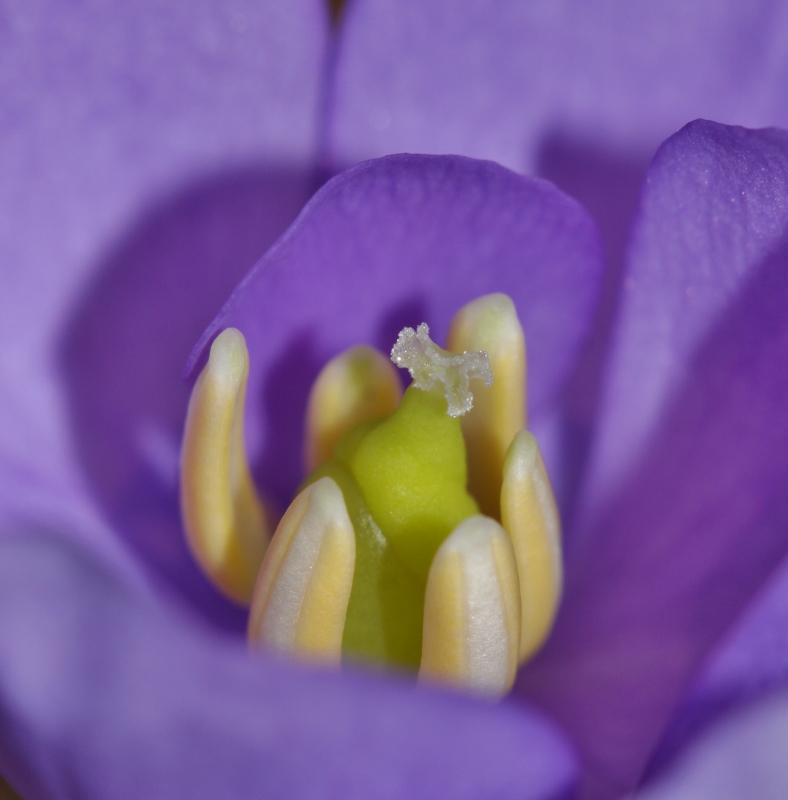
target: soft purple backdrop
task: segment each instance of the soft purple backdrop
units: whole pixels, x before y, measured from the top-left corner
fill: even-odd
[[[322,4],[145,0],[130,6],[29,0],[0,8],[0,282],[0,769],[26,797],[420,797],[557,797],[574,781],[570,740],[580,754],[585,795],[608,797],[635,787],[646,773],[657,782],[647,798],[778,796],[786,778],[778,748],[788,729],[783,687],[786,671],[787,424],[788,142],[781,132],[752,132],[690,120],[701,117],[751,126],[788,125],[788,3],[522,2],[352,1],[337,39],[331,36]],[[528,333],[533,420],[557,483],[567,528],[567,594],[555,633],[543,655],[523,672],[514,695],[499,706],[412,688],[382,676],[324,674],[247,655],[237,633],[244,619],[199,576],[183,545],[177,511],[177,454],[188,388],[179,378],[192,346],[217,330],[210,320],[248,269],[288,226],[328,170],[401,150],[479,157],[550,179],[588,210],[547,184],[469,159],[393,158],[360,166],[322,189],[285,238],[263,258],[217,319],[243,324],[252,352],[249,439],[257,476],[282,503],[298,478],[300,416],[308,382],[326,358],[359,339],[387,347],[400,325],[428,320],[440,334],[455,307],[479,292],[504,289],[515,296]],[[751,710],[736,707],[764,695]]]

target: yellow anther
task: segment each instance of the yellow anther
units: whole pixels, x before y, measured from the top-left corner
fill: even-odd
[[[562,588],[563,574],[562,570],[560,521],[552,490],[536,440],[530,432],[522,430],[515,437],[506,455],[501,500],[502,523],[512,541],[519,576],[521,604],[520,661],[525,660],[540,647],[550,630],[557,610]]]
[[[247,637],[252,646],[266,645],[285,653],[292,653],[323,662],[339,664],[345,622],[355,566],[355,535],[341,490],[331,478],[323,477],[302,491],[288,508],[273,537],[255,586]]]
[[[488,355],[493,378],[491,386],[475,386],[473,409],[461,419],[468,452],[469,479],[468,486],[484,514],[500,519],[499,506],[504,457],[515,434],[525,426],[526,412],[526,352],[524,336],[513,301],[505,294],[490,294],[473,301],[458,311],[451,324],[448,339],[448,349],[455,352],[484,350]]]
[[[328,362],[320,373],[313,386],[308,403],[306,426],[306,446],[305,459],[308,473],[332,456],[336,445],[345,434],[360,423],[387,416],[392,413],[399,403],[402,392],[395,368],[385,356],[373,348],[364,345],[351,348]]]
[[[517,572],[511,542],[503,528],[492,519],[477,515],[463,521],[442,544],[432,562],[426,586],[420,680],[449,684],[496,696],[504,694],[511,687],[516,673],[520,625],[520,604]]]
[[[195,384],[188,407],[181,458],[181,508],[187,540],[194,556],[207,576],[228,596],[239,603],[248,604],[269,537],[269,529],[265,511],[251,479],[243,439],[243,412],[248,370],[248,353],[243,335],[237,329],[229,328],[220,333],[212,344],[208,361]]]

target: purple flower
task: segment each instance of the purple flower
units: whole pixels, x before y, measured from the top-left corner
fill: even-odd
[[[738,786],[727,770],[785,733],[784,696],[725,720],[718,713],[784,681],[788,656],[785,637],[788,449],[788,321],[788,134],[688,121],[702,115],[727,123],[786,125],[785,4],[656,4],[650,11],[624,3],[503,4],[494,11],[444,2],[355,2],[335,44],[317,0],[276,9],[265,4],[144,0],[121,10],[95,1],[66,6],[41,0],[5,9],[2,24],[2,357],[0,379],[0,770],[25,797],[554,797],[572,789],[577,749],[585,794],[606,797],[635,788],[647,773],[658,781],[645,797],[762,796],[783,777],[768,757]],[[248,655],[237,633],[244,620],[206,585],[184,549],[177,512],[177,455],[187,395],[179,375],[195,341],[191,369],[218,327],[241,326],[250,344],[248,442],[258,482],[283,502],[299,481],[300,429],[307,384],[328,357],[360,340],[389,347],[401,325],[428,321],[439,337],[462,302],[492,290],[509,292],[519,307],[529,345],[531,418],[556,481],[567,526],[567,591],[556,629],[543,654],[522,673],[511,697],[499,705],[413,688],[395,679],[355,672],[328,674]],[[403,150],[482,157],[551,179],[591,211],[546,182],[463,157],[395,156],[358,166],[327,184],[219,310],[248,267],[287,227],[316,185],[318,153],[332,168]],[[698,730],[719,718],[724,721],[692,749]]]

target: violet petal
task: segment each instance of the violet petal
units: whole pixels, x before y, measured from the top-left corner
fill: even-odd
[[[347,7],[335,69],[328,123],[328,155],[339,166],[391,152],[453,153],[491,159],[516,170],[545,177],[585,205],[600,229],[608,267],[593,336],[573,378],[567,414],[572,453],[562,491],[562,505],[567,522],[575,518],[575,494],[587,466],[612,322],[616,312],[624,253],[644,173],[658,143],[698,116],[753,127],[788,124],[788,55],[783,44],[788,34],[788,5],[770,0],[685,2],[670,0],[634,4],[625,0],[566,0],[562,2],[452,2],[448,0],[358,0]]]
[[[565,381],[589,328],[600,272],[599,248],[594,226],[581,207],[546,182],[523,178],[492,163],[461,158],[400,155],[362,164],[331,181],[316,195],[290,230],[258,263],[202,337],[188,365],[192,371],[204,360],[207,344],[223,327],[236,326],[247,336],[251,360],[247,407],[247,444],[258,483],[281,504],[288,503],[302,476],[303,416],[309,388],[321,366],[340,350],[365,342],[388,352],[402,327],[427,322],[437,342],[444,340],[451,317],[464,303],[487,292],[508,292],[518,308],[528,344],[529,415],[535,427],[545,424],[557,408]],[[556,446],[542,443],[554,475],[560,459]]]
[[[567,586],[562,613],[547,649],[523,675],[522,690],[548,708],[575,737],[587,764],[591,796],[629,790],[637,782],[670,714],[704,657],[756,592],[787,549],[788,510],[783,495],[788,476],[788,383],[785,366],[788,349],[788,240],[788,134],[777,131],[751,131],[699,121],[686,127],[660,149],[651,168],[631,251],[624,298],[585,506],[585,522],[568,554]]]
[[[348,6],[337,60],[329,129],[329,152],[342,165],[392,152],[455,153],[491,159],[511,168],[534,172],[541,148],[555,135],[567,135],[579,142],[597,142],[627,153],[651,153],[658,143],[691,119],[701,116],[746,125],[788,124],[788,61],[783,45],[788,27],[788,6],[763,0],[744,4],[736,0],[684,3],[679,0],[634,5],[626,0],[569,0],[564,3],[504,1],[492,8],[484,1],[459,4],[446,0],[358,0]]]
[[[118,535],[145,560],[148,568],[177,584],[197,579],[179,538],[174,473],[188,392],[178,378],[190,346],[244,272],[289,223],[310,194],[327,28],[321,0],[300,0],[285,5],[254,0],[145,0],[124,4],[31,0],[3,9],[0,78],[3,109],[0,196],[2,287],[0,294],[0,470],[0,517],[69,518],[82,540],[103,551],[118,552]],[[116,528],[110,533],[99,514]]]
[[[667,731],[649,765],[649,773],[656,774],[663,770],[689,742],[703,732],[722,715],[788,684],[788,561],[784,558],[775,573],[752,600],[741,617],[717,644],[699,671],[674,714]]]
[[[763,800],[783,800],[788,782],[788,761],[785,757],[785,743],[788,736],[788,692],[782,691],[759,703],[721,721],[700,740],[684,753],[671,772],[657,784],[636,795],[638,800],[749,800],[754,797]]]
[[[64,800],[75,797],[144,798],[173,800],[211,798],[371,798],[409,800],[440,797],[518,799],[556,797],[570,787],[574,772],[573,759],[563,739],[547,721],[525,707],[474,700],[458,694],[414,690],[411,686],[353,673],[321,672],[249,654],[242,643],[198,628],[171,608],[137,596],[92,557],[55,536],[27,531],[0,537],[0,717],[3,721],[0,770],[27,800]]]

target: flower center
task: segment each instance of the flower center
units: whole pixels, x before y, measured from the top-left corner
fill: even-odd
[[[346,657],[417,669],[421,658],[425,587],[431,563],[439,546],[462,521],[478,512],[478,506],[467,490],[466,451],[460,423],[450,412],[470,410],[473,399],[468,387],[471,377],[481,377],[488,385],[492,378],[486,353],[450,354],[429,340],[429,328],[424,323],[416,330],[404,328],[392,350],[391,361],[409,370],[415,380],[396,409],[388,417],[362,421],[350,429],[338,443],[333,454],[308,479],[307,484],[328,476],[341,488],[355,532],[356,544],[355,575],[346,618],[342,647]],[[318,382],[313,403],[322,403]]]
[[[559,598],[561,581],[560,528],[550,485],[534,437],[525,430],[525,341],[513,303],[505,295],[487,295],[460,309],[451,326],[448,352],[431,341],[427,324],[401,331],[390,360],[409,371],[414,381],[402,397],[393,365],[373,348],[355,347],[330,361],[315,382],[308,406],[306,461],[310,474],[270,540],[266,513],[252,486],[243,445],[243,397],[249,362],[242,334],[229,328],[213,342],[208,363],[195,385],[187,417],[183,448],[181,493],[185,530],[193,553],[208,576],[234,600],[250,602],[249,643],[324,661],[359,660],[419,670],[420,679],[457,684],[496,695],[510,688],[518,664],[538,649],[549,631]]]

